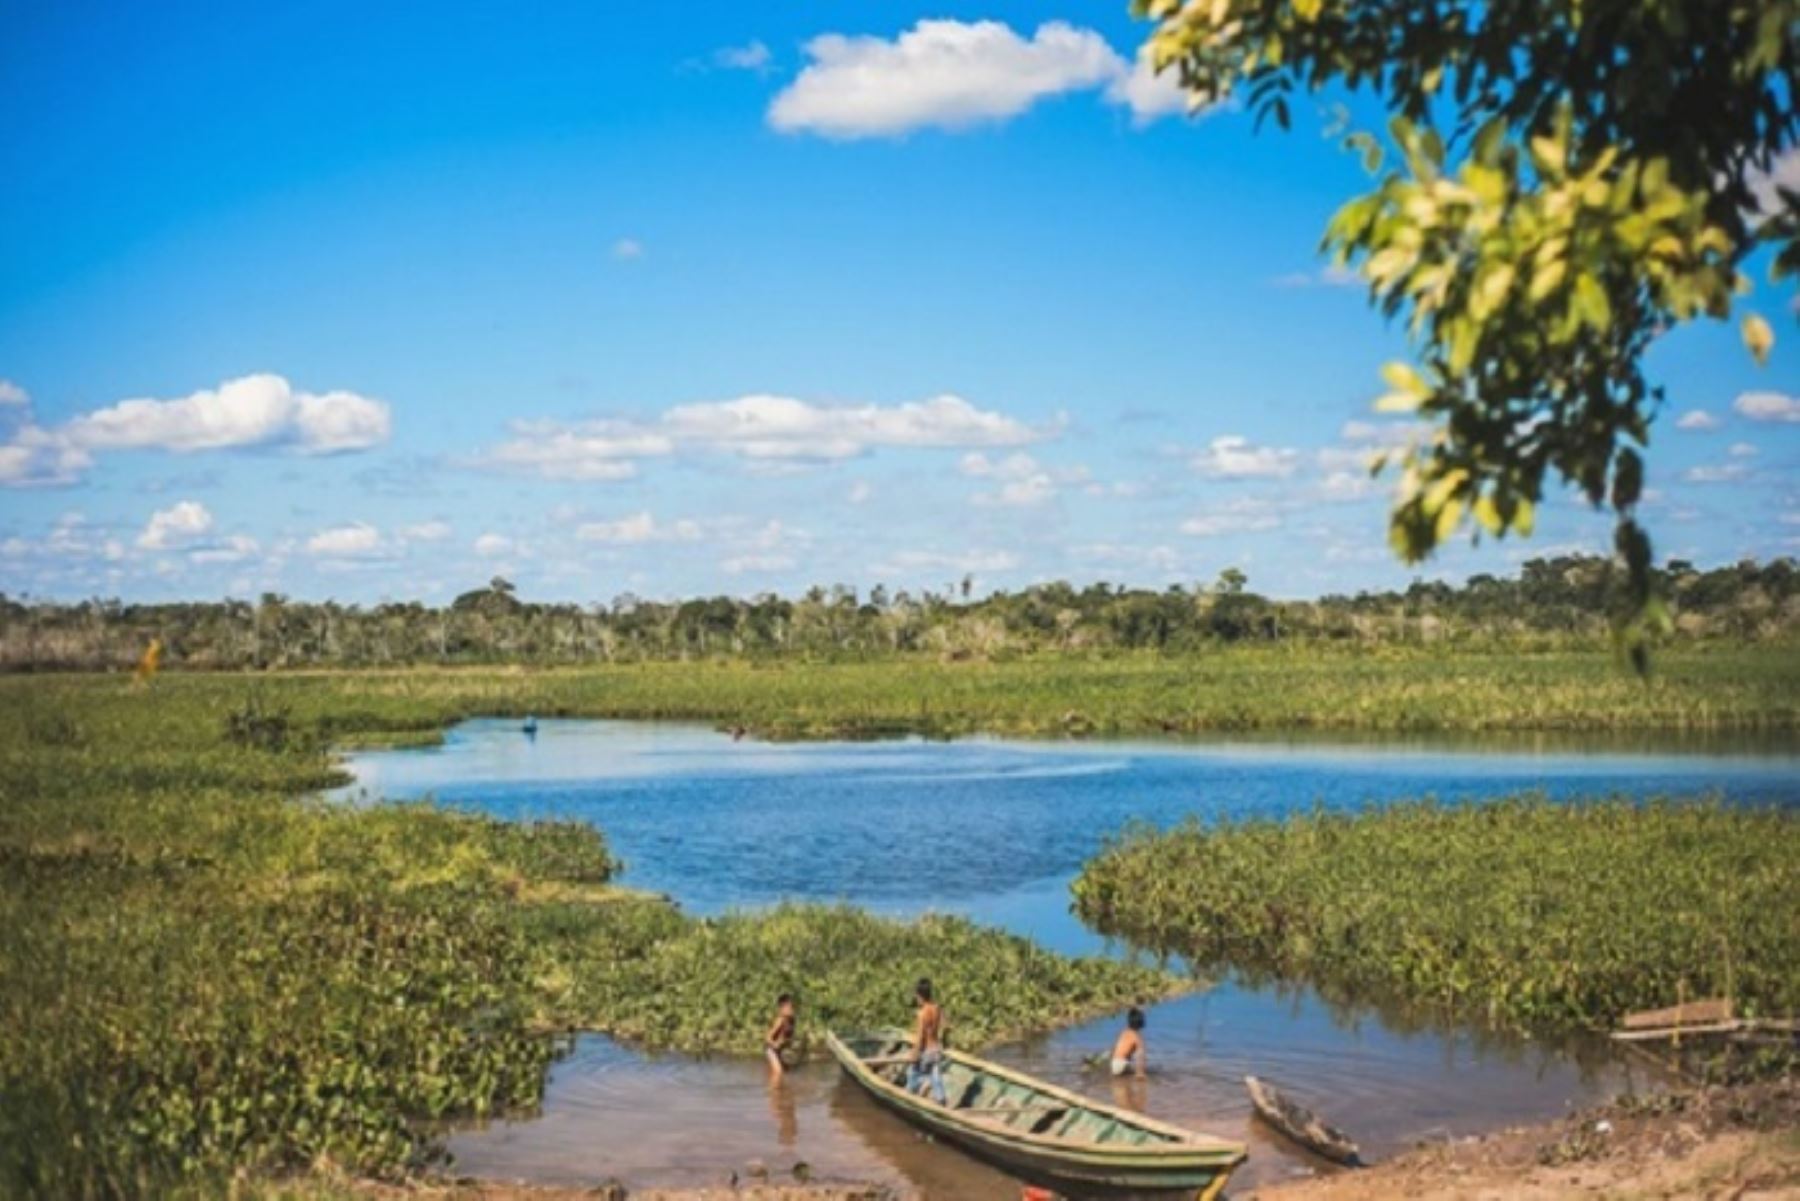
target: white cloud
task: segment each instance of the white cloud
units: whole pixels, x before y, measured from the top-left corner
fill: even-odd
[[[1195,537],[1211,537],[1249,532],[1267,531],[1279,527],[1281,518],[1265,503],[1243,498],[1210,511],[1193,516],[1179,524],[1180,532]]]
[[[154,512],[137,540],[138,547],[149,550],[167,550],[180,548],[198,539],[212,529],[215,520],[205,505],[192,501],[182,501],[167,509]]]
[[[1734,458],[1748,458],[1758,456],[1759,448],[1752,444],[1745,442],[1737,442],[1727,447],[1727,454]]]
[[[378,529],[365,522],[354,522],[320,531],[309,538],[305,544],[307,553],[316,557],[331,559],[373,558],[386,552],[386,545]]]
[[[643,511],[612,521],[591,522],[580,525],[577,530],[577,538],[583,541],[624,544],[638,544],[663,541],[695,541],[701,537],[701,528],[697,522],[682,518],[671,523],[658,523],[649,511]]]
[[[689,451],[713,451],[739,455],[773,474],[793,469],[804,463],[847,459],[881,447],[952,448],[1018,446],[1055,436],[1056,427],[1033,427],[999,413],[983,410],[952,394],[896,405],[826,406],[784,396],[753,394],[726,401],[680,405],[647,422],[606,419],[570,424],[551,421],[514,422],[514,437],[470,461],[474,467],[532,473],[548,479],[594,481],[631,479],[638,473],[637,460]]]
[[[646,252],[642,243],[638,239],[627,237],[616,240],[612,247],[612,255],[615,259],[623,261],[631,261],[643,258]]]
[[[87,451],[72,445],[60,435],[27,421],[15,429],[7,440],[0,443],[0,487],[64,486],[76,483],[92,464],[92,457]]]
[[[82,449],[158,449],[183,452],[284,443],[306,453],[325,453],[362,449],[386,440],[391,424],[386,404],[343,391],[318,395],[295,391],[285,378],[270,373],[229,380],[215,390],[202,390],[174,400],[130,399],[73,419],[60,432]]]
[[[751,458],[832,460],[852,457],[877,447],[961,448],[1015,446],[1037,441],[1048,435],[1001,414],[982,410],[953,394],[898,405],[822,406],[789,397],[758,394],[727,401],[680,405],[664,414],[659,428],[677,441],[707,445]]]
[[[1718,429],[1722,424],[1721,420],[1709,411],[1701,409],[1690,409],[1681,414],[1675,423],[1677,429],[1689,431],[1710,431]]]
[[[772,56],[768,46],[759,40],[754,39],[745,45],[724,47],[714,51],[711,57],[712,64],[723,69],[744,70],[765,74],[771,68]]]
[[[1334,470],[1328,473],[1320,485],[1320,492],[1328,500],[1348,500],[1359,499],[1373,494],[1378,488],[1377,482],[1365,471]]]
[[[29,404],[29,396],[25,389],[8,379],[0,379],[0,407],[21,407]]]
[[[499,445],[477,460],[475,464],[501,470],[527,472],[552,480],[609,481],[633,478],[637,473],[635,459],[671,454],[675,444],[664,435],[637,430],[616,421],[599,421],[569,425],[540,421],[513,423],[514,438]]]
[[[1205,450],[1198,453],[1190,460],[1193,468],[1205,475],[1221,478],[1250,478],[1285,477],[1293,474],[1298,456],[1294,450],[1253,445],[1245,438],[1234,434],[1214,438]]]
[[[318,395],[296,393],[293,423],[296,449],[306,454],[332,454],[366,449],[386,442],[391,434],[391,412],[385,403],[344,391],[336,391]]]
[[[399,532],[403,539],[411,541],[436,542],[449,537],[453,532],[451,525],[441,520],[432,520],[404,527]]]
[[[1682,478],[1688,482],[1705,484],[1737,482],[1748,477],[1749,469],[1744,463],[1729,463],[1717,465],[1701,465],[1689,468],[1683,474]]]
[[[256,539],[245,535],[232,535],[220,541],[190,550],[188,557],[195,564],[222,564],[242,562],[256,555],[260,548]]]
[[[1018,452],[996,460],[978,451],[964,456],[959,466],[963,474],[973,477],[993,480],[1000,485],[995,491],[976,493],[973,498],[976,504],[1012,507],[1034,507],[1055,498],[1060,485],[1084,483],[1089,475],[1085,468],[1050,469],[1042,465],[1029,454]]]
[[[1106,94],[1108,99],[1129,108],[1137,125],[1147,124],[1163,116],[1183,114],[1191,110],[1191,100],[1180,84],[1179,72],[1173,65],[1159,72],[1154,65],[1150,43],[1146,42],[1140,46],[1129,71],[1117,75],[1108,86]]]
[[[114,563],[125,558],[127,551],[124,544],[98,530],[79,512],[67,512],[60,516],[42,541],[14,536],[0,542],[0,557],[19,559],[26,558],[66,561],[95,560]]]
[[[826,34],[810,40],[804,49],[811,61],[773,101],[767,118],[774,128],[790,132],[810,132],[841,139],[897,135],[925,127],[960,129],[985,121],[1001,121],[1020,114],[1040,100],[1068,92],[1118,84],[1132,72],[1100,34],[1058,21],[1044,23],[1027,39],[999,21],[922,20],[895,38]],[[1139,97],[1143,103],[1159,103],[1156,93],[1140,88]],[[1120,101],[1136,105],[1132,95],[1121,94]]]
[[[855,505],[865,504],[873,495],[873,487],[865,480],[859,480],[853,482],[846,496],[848,503]]]
[[[488,558],[504,556],[516,550],[514,540],[502,535],[488,532],[480,535],[473,541],[472,548],[477,555]]]
[[[1790,423],[1800,423],[1800,398],[1772,391],[1753,391],[1740,394],[1733,403],[1733,409],[1742,416],[1755,421]]]

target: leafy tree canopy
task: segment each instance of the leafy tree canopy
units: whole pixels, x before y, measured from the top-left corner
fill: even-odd
[[[1800,195],[1773,184],[1774,160],[1795,141],[1800,0],[1134,0],[1135,12],[1156,22],[1150,50],[1157,67],[1176,71],[1197,106],[1240,97],[1257,116],[1287,127],[1295,94],[1338,88],[1374,95],[1392,115],[1384,138],[1353,130],[1345,143],[1362,154],[1378,185],[1335,214],[1322,245],[1338,264],[1358,267],[1382,313],[1405,320],[1417,361],[1388,364],[1380,410],[1416,414],[1430,431],[1398,458],[1400,486],[1390,520],[1390,542],[1403,560],[1419,561],[1472,520],[1476,533],[1529,535],[1547,476],[1559,477],[1617,513],[1616,549],[1628,568],[1638,599],[1625,632],[1641,666],[1645,635],[1667,619],[1652,591],[1650,541],[1635,517],[1645,478],[1644,450],[1662,395],[1642,369],[1645,349],[1669,328],[1700,317],[1727,319],[1748,287],[1746,260],[1768,245],[1775,279],[1800,272]],[[1741,313],[1743,341],[1760,362],[1774,337],[1761,314]]]

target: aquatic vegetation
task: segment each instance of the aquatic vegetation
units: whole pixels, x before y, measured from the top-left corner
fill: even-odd
[[[1410,998],[1462,1018],[1525,1029],[1609,1026],[1624,1011],[1669,1003],[1679,996],[1730,995],[1749,1013],[1792,1014],[1800,1002],[1800,816],[1791,810],[1734,808],[1706,801],[1556,803],[1537,795],[1456,807],[1425,801],[1351,813],[1318,811],[1289,819],[1132,831],[1089,863],[1073,886],[1077,912],[1089,923],[1138,943],[1188,955],[1198,963],[1241,966],[1314,982],[1336,994]]]
[[[347,1172],[399,1177],[431,1159],[438,1122],[534,1106],[561,1030],[591,1025],[665,1046],[750,1050],[774,992],[793,987],[809,1000],[808,1018],[869,1022],[902,1017],[910,975],[930,971],[969,1006],[960,1034],[973,1041],[1044,1025],[1176,985],[1156,972],[1052,956],[1020,940],[953,920],[888,923],[848,909],[784,910],[705,923],[610,884],[619,867],[600,832],[579,823],[513,823],[429,806],[326,803],[303,795],[338,779],[325,747],[348,732],[432,731],[459,705],[497,706],[508,679],[492,672],[468,691],[435,691],[421,704],[410,679],[258,682],[253,702],[242,678],[160,675],[153,680],[16,678],[0,682],[0,1065],[0,1196],[100,1197],[161,1195],[183,1182],[202,1191],[240,1170],[269,1176],[332,1165]]]
[[[536,927],[571,978],[559,1004],[568,1021],[656,1047],[749,1053],[759,1050],[775,996],[795,992],[801,1007],[801,1042],[817,1042],[825,1029],[861,1030],[910,1022],[912,983],[924,975],[934,979],[957,1045],[972,1048],[1116,1009],[1136,998],[1164,996],[1189,985],[1167,972],[1105,959],[1074,959],[1046,951],[1027,940],[950,916],[928,915],[910,923],[880,918],[848,906],[794,905],[712,919],[690,919],[649,902],[537,917],[539,923],[561,923],[556,935]]]

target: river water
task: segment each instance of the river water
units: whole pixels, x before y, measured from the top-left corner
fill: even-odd
[[[1741,803],[1794,801],[1800,757],[1791,746],[1752,743],[1614,744],[1579,751],[1556,739],[1347,741],[1302,739],[1041,743],[989,740],[774,744],[735,739],[698,725],[546,720],[530,738],[512,721],[475,720],[454,727],[440,747],[354,754],[352,795],[393,800],[423,797],[504,817],[591,820],[628,864],[623,883],[670,894],[689,912],[710,913],[791,899],[846,900],[886,913],[955,912],[1010,929],[1065,952],[1123,954],[1069,915],[1067,886],[1080,864],[1129,822],[1166,825],[1189,817],[1276,815],[1316,805],[1347,807],[1421,796],[1473,800],[1534,788],[1556,797],[1714,793]],[[1251,1145],[1251,1160],[1234,1179],[1238,1186],[1326,1169],[1252,1123],[1240,1079],[1249,1072],[1274,1080],[1348,1129],[1376,1156],[1417,1142],[1548,1117],[1643,1082],[1642,1073],[1591,1040],[1553,1046],[1417,1025],[1401,1013],[1330,1006],[1310,990],[1229,981],[1149,1010],[1150,1079],[1117,1087],[1114,1101]],[[777,1179],[804,1161],[815,1175],[896,1181],[946,1201],[1018,1197],[1018,1184],[930,1141],[877,1108],[827,1064],[807,1064],[772,1091],[757,1061],[647,1055],[589,1035],[553,1070],[542,1115],[455,1134],[449,1145],[462,1174],[557,1183],[712,1184],[765,1167]],[[993,1051],[991,1056],[1107,1099],[1110,1083],[1084,1076],[1081,1058],[1109,1046],[1117,1016]]]

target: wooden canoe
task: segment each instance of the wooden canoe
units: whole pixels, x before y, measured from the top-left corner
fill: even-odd
[[[1231,1173],[1246,1158],[1243,1145],[1193,1132],[1081,1096],[1012,1069],[956,1051],[947,1051],[943,1073],[950,1106],[944,1107],[927,1095],[909,1094],[904,1087],[905,1063],[913,1046],[910,1033],[891,1029],[862,1035],[827,1034],[827,1045],[846,1073],[878,1102],[920,1128],[1026,1180],[1047,1184],[1073,1196],[1087,1197],[1174,1190],[1190,1191],[1206,1201],[1220,1196]]]
[[[1272,1085],[1254,1076],[1246,1076],[1245,1084],[1257,1114],[1267,1123],[1292,1140],[1319,1155],[1334,1162],[1352,1166],[1361,1165],[1358,1145],[1341,1131],[1327,1124],[1310,1111],[1287,1097]]]

